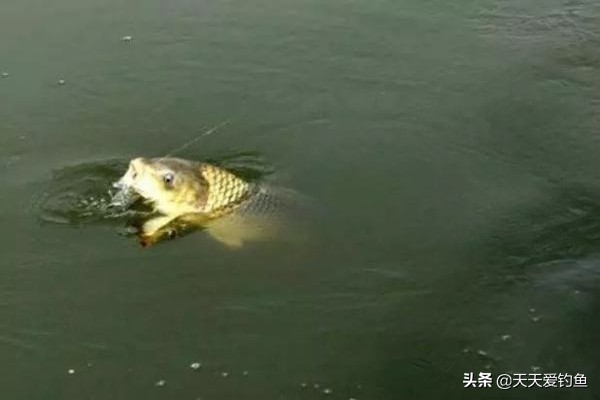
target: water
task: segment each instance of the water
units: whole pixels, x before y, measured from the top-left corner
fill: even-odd
[[[84,1],[4,0],[0,8],[0,218],[5,228],[0,237],[0,384],[6,399],[351,399],[522,398],[599,399],[598,322],[600,275],[600,151],[599,130],[600,4],[590,1],[341,1]],[[254,176],[279,182],[314,197],[324,209],[314,240],[302,246],[261,245],[232,252],[200,232],[146,250],[122,232],[124,216],[106,208],[110,185],[133,156],[162,156],[224,120],[230,123],[181,151],[180,157],[233,163]],[[589,389],[516,389],[508,391],[462,388],[465,371],[585,373]]]

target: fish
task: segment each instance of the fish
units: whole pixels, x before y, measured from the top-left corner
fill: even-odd
[[[139,157],[131,160],[126,172],[114,185],[123,193],[128,193],[139,198],[153,210],[153,216],[142,223],[137,234],[143,246],[150,246],[168,237],[175,237],[180,232],[197,229],[205,229],[211,237],[233,249],[241,248],[247,242],[258,241],[280,237],[285,227],[284,210],[297,203],[300,197],[298,193],[290,189],[275,187],[258,182],[249,182],[233,172],[210,163],[195,161],[172,157],[148,158]]]

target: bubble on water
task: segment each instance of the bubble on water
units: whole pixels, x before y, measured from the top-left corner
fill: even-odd
[[[333,393],[332,389],[328,388],[326,388],[323,390],[323,394],[327,395],[331,395]]]
[[[462,351],[463,354],[467,354],[471,352],[471,349],[467,348],[463,348]]]
[[[531,313],[535,313],[536,311],[536,309],[534,308],[529,308],[529,312]]]
[[[538,372],[541,368],[542,367],[536,366],[531,366],[531,370],[534,372]]]
[[[166,380],[162,379],[160,380],[158,380],[155,384],[155,386],[159,387],[163,387],[166,386],[167,382]]]
[[[319,389],[320,388],[320,384],[316,383],[313,385],[314,390],[315,389]]]
[[[2,78],[7,78],[9,75],[9,73],[7,72],[2,72],[1,75]]]
[[[194,362],[190,364],[190,368],[194,370],[199,370],[202,366],[203,365],[199,362]]]
[[[305,389],[308,387],[308,384],[304,382],[300,384],[301,389],[302,388]]]
[[[488,353],[486,351],[482,350],[478,350],[477,353],[479,355],[483,357],[489,357]]]
[[[75,370],[74,369],[70,369],[66,372],[71,375],[75,373]]]
[[[229,375],[229,373],[227,372],[222,372],[221,375],[222,378],[227,378]]]
[[[540,317],[534,316],[535,317],[531,317],[531,321],[534,322],[538,322],[540,319]]]
[[[64,79],[59,79],[57,82],[58,85],[61,86],[65,85],[66,84],[66,80]]]
[[[133,39],[134,38],[130,35],[125,35],[121,37],[121,41],[126,42],[131,42]]]
[[[242,374],[244,376],[248,376],[249,374],[250,373],[246,370],[244,370]]]
[[[501,338],[504,341],[506,341],[512,338],[513,337],[509,334],[504,334],[506,335],[502,335]]]

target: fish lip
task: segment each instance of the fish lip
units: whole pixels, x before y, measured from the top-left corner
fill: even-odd
[[[127,180],[127,176],[124,176],[120,179],[112,183],[112,187],[116,189],[118,192],[127,197],[131,197],[140,198],[140,197],[146,201],[154,201],[147,196],[141,191],[137,187]]]
[[[124,183],[122,178],[112,183],[112,187],[116,189],[123,190],[127,190],[131,187],[130,186]]]

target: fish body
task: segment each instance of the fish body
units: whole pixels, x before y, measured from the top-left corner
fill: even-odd
[[[175,222],[199,228],[204,228],[215,238],[231,247],[240,247],[244,242],[277,236],[283,226],[281,211],[289,199],[292,203],[293,194],[285,190],[273,188],[262,184],[248,182],[230,171],[211,164],[175,158],[136,158],[131,161],[127,171],[115,185],[122,189],[134,192],[151,205],[158,215],[144,222],[139,236],[143,244],[155,243]]]

